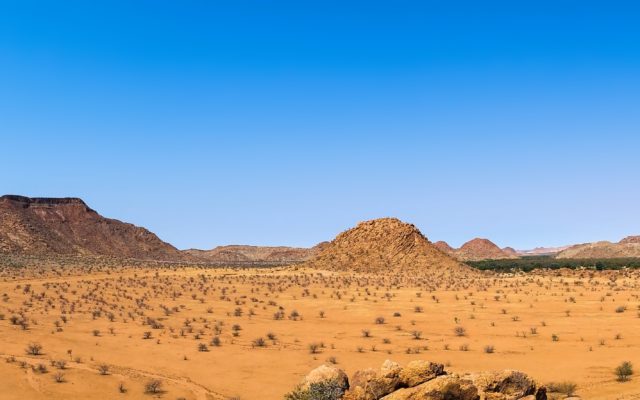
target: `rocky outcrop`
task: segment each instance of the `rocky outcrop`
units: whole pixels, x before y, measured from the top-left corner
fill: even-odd
[[[355,227],[340,234],[312,259],[304,264],[311,268],[339,271],[374,273],[385,271],[415,273],[428,273],[434,276],[444,275],[449,276],[472,275],[478,272],[460,263],[434,246],[414,225],[408,224],[394,218],[383,218],[374,220],[362,222]]]
[[[106,256],[122,258],[148,259],[164,261],[182,261],[186,256],[169,244],[164,242],[147,229],[113,219],[104,218],[78,198],[34,198],[12,195],[0,196],[0,253],[26,255],[69,255]]]
[[[349,381],[345,372],[335,366],[326,364],[318,367],[305,376],[300,386],[302,390],[308,390],[313,385],[328,381],[334,382],[337,386],[343,390],[347,390],[349,387]]]
[[[326,400],[488,400],[547,400],[546,389],[540,386],[524,373],[511,370],[462,374],[446,373],[443,365],[419,360],[410,362],[404,369],[397,363],[386,360],[379,370],[369,369],[355,372],[349,381],[343,371],[332,365],[324,365],[311,372],[296,389],[284,397],[289,400],[320,398]],[[315,391],[313,395],[309,395],[311,390]]]

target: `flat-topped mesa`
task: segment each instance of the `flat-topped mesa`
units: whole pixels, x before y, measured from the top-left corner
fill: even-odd
[[[433,276],[437,275],[466,274],[476,272],[469,267],[462,265],[451,257],[434,246],[414,225],[403,222],[395,218],[382,218],[359,223],[356,227],[341,233],[305,265],[312,268],[329,270],[367,273],[392,272],[426,273]]]
[[[6,202],[18,204],[24,207],[35,205],[42,206],[73,205],[80,205],[85,207],[90,210],[89,208],[83,200],[79,198],[69,197],[60,198],[40,197],[29,197],[17,195],[4,195],[0,197],[0,202]]]
[[[164,242],[147,229],[113,219],[105,218],[87,206],[85,202],[78,198],[32,198],[14,195],[0,196],[0,253],[11,254],[44,255],[81,255],[173,261],[186,259],[187,255],[183,254],[169,244]]]

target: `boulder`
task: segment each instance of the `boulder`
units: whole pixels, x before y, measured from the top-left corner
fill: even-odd
[[[324,364],[311,371],[303,380],[300,387],[304,390],[309,388],[312,383],[319,383],[327,381],[335,380],[342,389],[345,390],[349,388],[349,382],[346,373],[333,365],[328,364]]]
[[[419,385],[411,388],[400,389],[382,398],[382,400],[480,400],[479,391],[471,381],[460,377],[456,375],[445,375],[437,377]]]
[[[400,382],[402,386],[410,388],[416,386],[433,379],[444,374],[444,365],[421,360],[416,360],[410,362],[400,373]]]
[[[402,370],[399,364],[386,359],[379,371],[372,369],[357,371],[352,377],[350,383],[350,390],[344,395],[344,400],[377,400],[399,388],[400,384],[400,374]]]
[[[546,399],[546,390],[543,388],[538,389],[535,382],[525,374],[519,371],[511,370],[503,370],[505,371],[473,373],[465,375],[465,378],[469,379],[484,395],[485,400],[515,400],[522,399],[528,396],[533,396],[537,400],[541,400]]]

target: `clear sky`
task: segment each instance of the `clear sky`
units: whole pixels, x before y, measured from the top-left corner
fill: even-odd
[[[608,239],[640,233],[640,7],[636,1],[485,1],[360,2],[354,1],[56,1],[0,0],[0,192],[35,196],[78,196],[103,215],[145,226],[179,248],[204,248],[233,243],[309,246],[326,239],[362,220],[391,215],[415,224],[432,240],[443,239],[456,246],[473,237],[488,237],[500,245],[522,248]]]

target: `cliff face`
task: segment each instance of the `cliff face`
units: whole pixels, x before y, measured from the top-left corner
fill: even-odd
[[[99,255],[126,258],[164,260],[172,261],[185,259],[185,255],[169,244],[164,242],[147,229],[113,219],[104,218],[78,198],[34,198],[12,195],[0,196],[0,253],[44,255]]]

